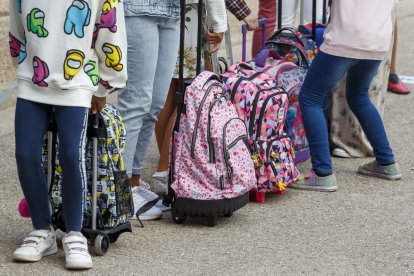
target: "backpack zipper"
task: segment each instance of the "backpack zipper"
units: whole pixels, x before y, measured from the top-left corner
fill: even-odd
[[[289,135],[284,135],[273,139],[268,142],[268,144],[272,145],[274,142],[285,138],[289,138]],[[267,159],[271,158],[270,157],[270,152],[271,146],[269,146],[268,148],[267,146],[266,153]]]
[[[214,101],[210,104],[208,115],[207,130],[207,140],[209,148],[209,163],[214,163],[216,162],[214,146],[211,136],[211,113],[212,109],[217,102],[221,101],[222,98],[227,98],[224,94],[216,94],[218,95]]]
[[[260,136],[260,131],[262,126],[262,122],[264,114],[265,113],[267,104],[272,97],[276,95],[282,94],[286,94],[288,96],[287,99],[289,104],[289,95],[284,91],[280,91],[282,92],[277,92],[270,95],[266,98],[263,104],[263,106],[260,113],[258,121],[258,127],[256,131],[256,140],[255,138],[256,142]]]
[[[233,103],[234,97],[238,87],[242,81],[250,81],[252,80],[261,74],[262,74],[262,72],[258,72],[249,77],[239,77],[239,78],[236,82],[232,90],[231,91],[231,98],[230,98]]]
[[[201,115],[202,109],[208,96],[213,88],[216,87],[223,88],[220,84],[214,83],[210,85],[207,90],[203,97],[202,101],[197,111],[197,115],[195,124],[192,137],[191,150],[191,157],[194,158],[195,145],[197,138],[197,131],[199,123],[199,120]]]
[[[226,168],[226,174],[229,181],[232,181],[232,173],[233,171],[229,162],[230,155],[229,155],[226,143],[226,133],[227,127],[230,122],[234,120],[240,120],[245,126],[244,121],[237,117],[238,118],[233,118],[226,122],[226,123],[223,128],[223,148],[224,160]],[[234,142],[243,138],[239,138],[241,137],[246,137],[247,139],[247,135],[242,135],[238,137],[229,145],[229,150],[231,145],[232,148],[235,144],[233,145]]]
[[[253,138],[252,137],[254,133],[254,124],[257,107],[258,101],[261,93],[265,91],[269,91],[275,88],[276,87],[269,87],[271,88],[259,89],[256,93],[256,95],[253,102],[253,108],[251,112],[252,115],[250,116],[249,125],[249,132],[248,132],[251,138]]]

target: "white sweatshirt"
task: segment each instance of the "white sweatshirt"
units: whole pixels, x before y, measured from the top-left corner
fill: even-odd
[[[332,7],[332,17],[324,35],[324,42],[321,46],[321,51],[331,55],[360,59],[382,60],[385,56],[389,49],[392,37],[392,19],[391,15],[395,0],[333,0]]]
[[[209,25],[211,25],[213,32],[217,33],[221,33],[226,31],[227,29],[227,16],[226,11],[225,0],[205,0],[205,2],[207,13],[207,18]],[[186,4],[194,4],[198,3],[198,0],[187,0]]]
[[[10,0],[10,29],[9,40],[11,55],[18,66],[18,72],[17,97],[32,101],[53,105],[90,107],[92,95],[103,97],[107,95],[110,90],[125,86],[127,77],[126,59],[127,45],[123,6],[116,0],[73,0],[67,1],[45,0]]]

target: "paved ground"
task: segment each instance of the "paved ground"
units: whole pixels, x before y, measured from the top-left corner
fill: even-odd
[[[360,176],[355,173],[357,165],[368,160],[362,159],[345,160],[333,159],[340,188],[337,192],[329,194],[288,190],[285,196],[269,196],[265,204],[252,203],[236,213],[229,219],[220,219],[218,227],[210,228],[199,225],[197,220],[189,220],[187,224],[176,226],[167,212],[161,221],[145,223],[145,228],[134,227],[134,234],[124,234],[105,257],[94,257],[95,268],[87,273],[105,275],[164,275],[168,274],[205,275],[219,274],[224,275],[326,274],[393,275],[414,274],[414,192],[413,188],[414,162],[411,155],[414,149],[412,143],[414,118],[411,114],[414,95],[400,96],[388,94],[385,121],[391,143],[404,172],[404,179],[395,183]],[[0,275],[43,275],[70,274],[63,268],[64,260],[62,251],[35,264],[14,264],[9,256],[31,228],[30,222],[19,217],[15,207],[22,196],[14,163],[13,108],[0,112],[1,123],[0,132],[0,185],[1,189],[0,200]],[[400,39],[398,64],[400,73],[404,75],[414,75],[413,61],[414,25],[414,0],[401,0],[399,10]],[[152,144],[144,176],[151,175],[158,157],[155,144]],[[1,80],[7,83],[12,77]],[[238,45],[239,37],[233,40]],[[301,167],[308,168],[309,163]]]

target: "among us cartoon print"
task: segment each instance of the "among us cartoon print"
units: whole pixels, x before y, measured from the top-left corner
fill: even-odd
[[[92,87],[100,85],[105,89],[112,88],[109,80],[114,73],[123,71],[126,49],[123,34],[117,38],[119,18],[123,19],[123,10],[121,1],[117,0],[84,0],[62,1],[56,4],[56,1],[11,0],[16,2],[15,9],[21,18],[22,28],[17,28],[17,32],[9,32],[10,55],[20,63],[31,62],[32,74],[31,78],[32,83],[40,87],[48,87],[50,83],[67,83],[75,80],[85,86],[85,78]],[[46,48],[54,46],[54,50],[46,51]],[[56,16],[60,12],[63,16]],[[121,32],[125,32],[123,27]]]

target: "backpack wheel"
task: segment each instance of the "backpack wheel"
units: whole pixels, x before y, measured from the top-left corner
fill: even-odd
[[[207,217],[207,226],[212,227],[216,226],[218,221],[218,217],[216,216],[209,216],[211,217]]]
[[[174,223],[179,224],[180,224],[184,223],[187,217],[186,215],[182,215],[175,210],[175,208],[172,208],[171,212],[172,218],[174,222]]]
[[[105,255],[108,250],[110,242],[108,236],[98,235],[95,237],[94,246],[94,251],[96,255],[101,256]]]

